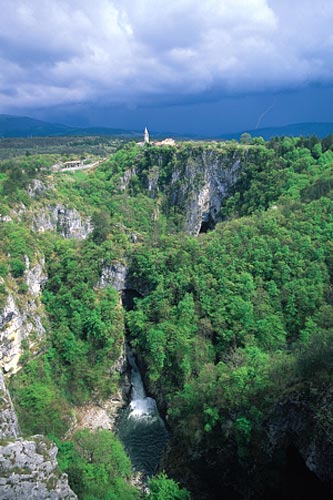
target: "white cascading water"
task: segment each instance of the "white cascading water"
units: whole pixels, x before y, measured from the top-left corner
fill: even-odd
[[[144,387],[141,375],[136,363],[135,357],[129,348],[127,348],[127,356],[129,364],[131,368],[131,400],[129,406],[124,412],[119,424],[119,436],[123,443],[131,459],[134,469],[143,473],[149,476],[155,473],[159,464],[168,436],[165,425],[159,414],[155,399],[146,396]]]
[[[128,347],[127,352],[127,356],[129,364],[131,367],[131,397],[129,418],[133,418],[137,419],[144,418],[155,415],[158,412],[155,400],[146,396],[143,383],[142,378],[136,363],[135,357]]]

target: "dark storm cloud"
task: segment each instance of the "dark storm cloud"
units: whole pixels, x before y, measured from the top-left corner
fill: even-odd
[[[333,81],[333,37],[331,33],[333,18],[333,4],[328,0],[314,3],[307,0],[291,2],[284,0],[97,0],[93,2],[86,0],[0,0],[1,13],[0,28],[0,104],[2,112],[41,107],[100,102],[133,106],[140,104],[174,103],[207,100],[221,96],[302,87],[318,82],[329,83]]]

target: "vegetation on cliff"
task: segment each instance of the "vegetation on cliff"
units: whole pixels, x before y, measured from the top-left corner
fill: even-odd
[[[22,359],[23,368],[12,380],[12,395],[25,433],[42,432],[58,439],[60,466],[68,473],[73,488],[82,499],[136,498],[137,491],[126,484],[130,468],[123,450],[112,435],[92,436],[87,432],[75,434],[69,443],[63,438],[70,427],[73,405],[107,397],[116,390],[119,375],[109,371],[119,355],[125,323],[131,344],[140,356],[145,372],[147,386],[164,410],[175,440],[183,451],[181,466],[194,467],[202,457],[210,455],[212,464],[224,463],[220,456],[223,448],[245,473],[257,459],[265,425],[276,404],[292,393],[311,395],[325,392],[330,386],[333,369],[333,305],[332,301],[333,251],[333,157],[332,140],[312,138],[253,139],[250,144],[224,143],[188,143],[165,147],[126,145],[93,172],[51,173],[51,158],[29,156],[22,160],[9,160],[1,163],[1,216],[11,218],[0,222],[0,274],[5,280],[0,289],[0,300],[6,296],[6,281],[16,280],[20,293],[24,294],[25,254],[32,260],[36,252],[45,256],[48,279],[43,292],[43,300],[49,320],[43,351],[37,359],[29,360],[28,352]],[[187,211],[202,188],[212,163],[229,167],[238,164],[237,177],[223,196],[220,212],[214,214],[214,229],[196,237],[185,233],[189,221]],[[92,220],[94,229],[84,240],[64,239],[57,232],[31,233],[33,214],[57,203],[68,205]],[[103,267],[116,262],[127,263],[129,287],[138,292],[133,309],[125,313],[120,306],[117,292],[110,286],[101,289],[99,282]],[[163,475],[151,482],[151,499],[186,499],[188,494]],[[37,177],[46,188],[36,196],[29,196],[27,189]],[[112,463],[106,463],[102,455],[105,445],[113,451]],[[325,427],[325,413],[317,412]],[[184,172],[197,172],[195,176],[186,177]],[[210,473],[220,475],[211,465]]]

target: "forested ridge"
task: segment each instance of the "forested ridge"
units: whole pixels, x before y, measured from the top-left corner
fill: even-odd
[[[333,483],[332,465],[322,466],[322,456],[327,456],[333,436],[332,410],[333,340],[333,136],[320,140],[314,137],[262,139],[245,137],[241,142],[190,142],[167,146],[126,144],[95,170],[64,173],[53,173],[52,164],[64,160],[58,153],[11,158],[0,162],[1,199],[0,204],[0,304],[3,308],[9,290],[20,298],[24,307],[27,290],[25,278],[26,264],[44,256],[47,279],[43,287],[41,308],[45,311],[45,333],[34,353],[24,344],[18,372],[10,378],[10,389],[22,430],[28,435],[42,433],[57,442],[59,467],[68,473],[72,488],[83,500],[144,498],[148,496],[130,484],[131,466],[121,444],[109,430],[92,435],[86,429],[70,433],[75,407],[110,397],[119,387],[120,374],[110,370],[119,356],[125,335],[139,358],[148,392],[155,397],[170,429],[170,443],[161,468],[167,472],[150,479],[151,500],[189,499],[185,486],[194,499],[219,498],[222,490],[227,498],[263,498],[268,494],[291,498],[283,488],[290,449],[295,449],[305,464],[313,441],[316,445],[312,470],[330,491]],[[209,212],[209,226],[198,235],[189,230],[190,211],[206,183],[211,184],[212,164],[231,172],[226,190],[222,190],[217,212]],[[82,239],[62,237],[60,225],[38,232],[38,214],[49,211],[51,206],[68,207],[91,221],[91,231]],[[125,311],[113,286],[100,286],[104,268],[121,264],[127,268],[124,289],[135,291],[132,307]]]

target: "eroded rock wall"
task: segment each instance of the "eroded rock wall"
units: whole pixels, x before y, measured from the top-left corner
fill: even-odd
[[[19,362],[22,355],[25,351],[34,354],[39,352],[44,337],[45,329],[43,324],[46,320],[44,309],[41,302],[41,294],[47,278],[44,259],[40,256],[36,256],[36,261],[33,266],[27,256],[25,259],[26,269],[23,276],[27,287],[26,293],[21,295],[18,292],[15,283],[9,279],[6,285],[8,294],[5,305],[0,313],[0,366],[7,372],[15,373],[19,367]]]
[[[184,206],[185,219],[184,222],[186,232],[192,235],[198,235],[203,223],[208,222],[214,224],[219,220],[222,201],[238,178],[241,161],[237,156],[224,156],[213,151],[204,151],[194,158],[190,158],[180,167],[173,171],[170,187],[170,201],[172,205]]]
[[[10,395],[6,387],[4,378],[1,368],[0,370],[0,439],[9,438],[17,438],[19,435],[19,427],[15,411],[13,407]]]
[[[77,497],[70,488],[68,484],[67,475],[63,474],[59,471],[56,457],[58,451],[56,446],[51,442],[46,441],[43,436],[34,436],[28,440],[20,438],[14,441],[10,440],[0,447],[0,468],[1,472],[0,483],[0,498],[8,500],[61,500],[75,500]]]
[[[32,221],[32,229],[40,233],[47,231],[57,231],[63,237],[69,239],[75,238],[81,240],[86,239],[93,229],[90,218],[84,219],[76,209],[69,208],[61,204],[54,205],[48,205],[42,208],[36,213],[33,214]]]
[[[147,196],[154,198],[158,201],[162,197],[163,210],[176,212],[183,220],[182,230],[192,235],[198,235],[203,224],[208,223],[213,227],[221,218],[220,210],[222,202],[232,186],[237,182],[242,167],[246,164],[247,150],[243,148],[227,149],[214,147],[210,148],[205,148],[195,145],[186,148],[176,147],[165,150],[153,147],[144,151],[144,160],[138,160],[138,165],[136,169],[130,169],[125,172],[119,183],[119,191],[129,190],[131,179],[136,176],[141,187]],[[158,217],[159,207],[157,202],[154,218]]]

